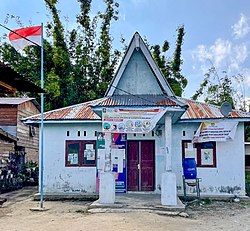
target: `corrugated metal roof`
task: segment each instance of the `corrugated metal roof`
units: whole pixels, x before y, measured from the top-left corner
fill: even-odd
[[[188,108],[184,114],[182,115],[181,119],[205,119],[220,118],[224,118],[220,111],[220,107],[218,106],[213,105],[188,99],[180,98],[182,97],[176,97],[185,104],[188,105]],[[250,113],[234,110],[233,110],[231,114],[230,113],[229,118],[250,118]]]
[[[0,128],[0,135],[1,135],[8,139],[13,141],[17,141],[18,140],[17,137],[16,137],[12,135],[6,131],[4,129]]]
[[[29,101],[33,100],[35,98],[20,98],[6,97],[2,97],[4,98],[0,98],[0,104],[14,105],[18,105],[23,103]]]
[[[204,119],[225,118],[220,112],[220,107],[188,99],[185,99],[180,97],[172,98],[160,95],[154,96],[140,96],[140,98],[128,95],[124,96],[119,96],[107,97],[88,102],[83,103],[47,112],[44,113],[44,120],[100,120],[100,117],[92,110],[92,106],[104,107],[111,106],[162,106],[160,105],[169,106],[188,106],[188,108],[184,114],[182,115],[181,120],[189,119]],[[250,118],[250,113],[243,112],[234,110],[228,118]],[[32,116],[25,119],[26,120],[40,120],[40,114],[38,115]]]
[[[100,120],[100,118],[96,113],[95,114],[91,108],[91,106],[103,100],[104,99],[100,99],[92,101],[83,103],[63,108],[50,111],[44,113],[44,120]],[[40,114],[26,118],[25,120],[40,120]]]
[[[111,97],[108,97],[104,100],[102,101],[98,104],[96,106],[145,106],[186,106],[181,102],[180,102],[174,97],[169,97],[165,95],[115,95]]]

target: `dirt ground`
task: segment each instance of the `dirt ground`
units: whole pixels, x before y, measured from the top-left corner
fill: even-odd
[[[89,213],[87,209],[89,204],[83,201],[50,201],[44,202],[44,207],[49,209],[48,211],[38,212],[30,211],[30,208],[39,207],[39,202],[33,201],[31,196],[24,195],[18,197],[14,200],[10,200],[0,208],[0,222],[1,226],[0,230],[9,231],[28,231],[35,230],[52,231],[57,230],[64,231],[79,231],[83,230],[100,231],[124,230],[128,231],[133,230],[139,230],[148,231],[146,230],[163,231],[172,230],[179,231],[188,230],[192,231],[201,230],[225,230],[229,231],[234,230],[250,230],[250,201],[232,202],[216,202],[206,201],[197,205],[188,206],[186,212],[190,216],[187,218],[176,216],[171,216],[159,215],[153,212],[135,211],[127,212],[105,213]]]

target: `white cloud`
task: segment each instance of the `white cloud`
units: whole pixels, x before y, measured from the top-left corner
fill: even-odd
[[[196,49],[194,50],[192,55],[193,59],[196,59],[201,62],[201,69],[203,70],[207,70],[210,66],[211,68],[211,62],[216,68],[221,69],[228,71],[238,71],[248,56],[249,52],[247,47],[244,43],[238,44],[234,44],[230,41],[219,38],[210,46],[203,45],[198,45]]]
[[[248,18],[243,14],[241,14],[239,21],[235,23],[232,27],[234,39],[235,38],[237,39],[242,38],[250,32],[250,23],[249,18]]]

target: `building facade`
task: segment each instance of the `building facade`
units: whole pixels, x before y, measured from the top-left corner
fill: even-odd
[[[214,196],[245,196],[244,141],[244,122],[250,119],[249,114],[233,110],[230,115],[226,117],[222,115],[219,107],[182,98],[176,97],[154,61],[148,49],[137,32],[133,38],[119,67],[117,72],[104,97],[100,99],[44,113],[44,194],[82,194],[87,193],[94,194],[99,192],[99,172],[113,171],[116,178],[116,188],[118,192],[137,191],[158,193],[164,195],[170,195],[165,204],[175,204],[176,195],[183,195],[183,170],[182,165],[183,159],[191,156],[195,158],[197,165],[198,176],[201,180],[200,185],[201,195]],[[225,121],[230,124],[235,124],[235,135],[226,141],[213,141],[193,143],[194,136],[203,122],[217,124]],[[120,111],[127,114],[123,124],[115,121],[108,123],[104,114],[108,112],[116,113]],[[149,114],[158,118],[151,129],[149,129],[149,122],[142,119],[141,122],[134,123],[134,118],[140,118]],[[26,124],[40,124],[40,115],[26,118]],[[188,187],[188,193],[195,193],[194,187]]]

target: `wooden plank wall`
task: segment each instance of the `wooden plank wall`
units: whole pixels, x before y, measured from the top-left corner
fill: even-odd
[[[25,147],[26,155],[26,161],[30,160],[38,162],[39,144],[39,129],[40,128],[36,127],[32,130],[34,131],[33,135],[31,134],[29,125],[25,125],[21,120],[22,119],[32,115],[39,114],[40,112],[32,102],[33,101],[28,101],[18,105],[17,120],[17,139],[18,137],[17,145]]]
[[[0,137],[0,160],[3,159],[7,158],[9,157],[9,153],[10,151],[14,151],[15,150],[15,146],[14,142],[10,142],[3,140]]]
[[[16,126],[17,124],[17,105],[0,105],[0,125],[3,126]]]

